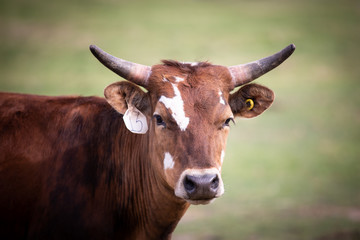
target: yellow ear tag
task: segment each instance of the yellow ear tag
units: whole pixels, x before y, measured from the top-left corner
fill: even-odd
[[[246,109],[251,110],[252,110],[254,106],[254,101],[251,99],[247,99],[245,102],[245,104],[249,107]]]

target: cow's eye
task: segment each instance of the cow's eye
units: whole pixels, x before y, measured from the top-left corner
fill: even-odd
[[[231,117],[227,119],[226,120],[224,123],[223,127],[228,127],[229,126],[231,121],[234,123],[235,123],[233,118]]]
[[[161,116],[157,114],[154,114],[154,117],[156,121],[156,124],[159,126],[164,126],[165,128],[166,125]]]

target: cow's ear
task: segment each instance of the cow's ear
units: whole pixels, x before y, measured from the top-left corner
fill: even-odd
[[[229,100],[229,104],[234,115],[242,117],[249,118],[255,117],[259,115],[268,108],[270,107],[274,99],[274,95],[273,91],[263,86],[256,84],[249,84],[242,87],[234,93],[230,95]]]
[[[148,95],[141,89],[136,85],[130,82],[123,81],[121,82],[117,82],[112,84],[105,88],[104,93],[106,99],[111,106],[119,113],[124,114],[130,106],[135,107],[139,110],[146,115],[150,114],[150,103]]]

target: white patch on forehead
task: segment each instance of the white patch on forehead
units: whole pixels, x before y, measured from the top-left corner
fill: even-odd
[[[190,64],[192,66],[196,66],[200,63],[198,62],[183,62],[183,64]]]
[[[164,162],[164,170],[168,169],[172,169],[174,167],[174,163],[173,158],[169,152],[167,152],[165,153]]]
[[[225,105],[225,102],[223,96],[222,96],[223,94],[220,89],[218,93],[218,94],[220,98],[220,103],[224,105]]]
[[[172,98],[170,98],[163,96],[160,97],[159,102],[162,102],[165,106],[166,108],[170,109],[172,113],[172,117],[174,118],[178,125],[181,130],[181,131],[185,131],[189,123],[189,118],[185,116],[184,105],[180,92],[176,84],[170,83],[173,87],[175,96]]]
[[[175,81],[178,82],[184,81],[184,78],[175,76]]]
[[[174,78],[176,83],[177,83],[181,82],[185,80],[183,77],[174,76],[173,78]],[[162,81],[165,82],[171,82],[166,78],[168,77],[163,76]]]

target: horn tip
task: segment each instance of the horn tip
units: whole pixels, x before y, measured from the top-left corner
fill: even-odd
[[[290,44],[289,47],[293,52],[296,48],[295,44]]]
[[[97,49],[98,47],[95,45],[90,45],[89,48],[92,53],[94,53]]]

